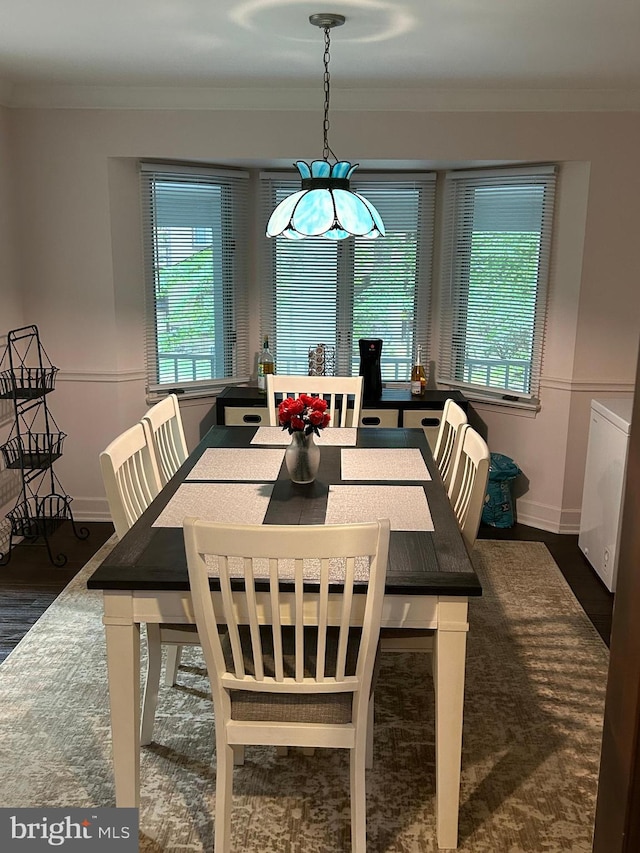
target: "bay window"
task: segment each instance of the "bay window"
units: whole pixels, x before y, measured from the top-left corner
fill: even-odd
[[[150,396],[175,389],[194,393],[249,380],[263,334],[268,334],[279,374],[307,374],[309,350],[321,344],[335,352],[336,375],[358,375],[360,338],[382,338],[382,381],[407,384],[418,344],[423,348],[423,362],[436,361],[439,386],[459,388],[470,397],[535,408],[538,404],[555,188],[555,166],[443,172],[442,210],[436,211],[436,176],[432,173],[357,176],[351,187],[373,202],[385,224],[386,236],[374,240],[352,237],[338,242],[316,237],[302,240],[267,239],[262,226],[278,202],[299,189],[299,180],[289,173],[261,173],[257,221],[248,208],[248,172],[142,163],[142,174],[147,315],[147,371]],[[255,340],[250,337],[247,258],[256,256],[261,304],[251,306]],[[439,342],[429,341],[433,289],[437,294]],[[439,251],[438,276],[432,275],[436,219]]]

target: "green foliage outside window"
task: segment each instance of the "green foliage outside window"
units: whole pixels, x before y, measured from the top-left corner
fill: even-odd
[[[417,237],[414,233],[395,233],[375,242],[360,240],[356,241],[357,248],[354,275],[353,331],[353,369],[357,370],[359,363],[358,338],[379,338],[384,340],[381,363],[383,379],[407,381],[410,377],[416,292]]]
[[[540,235],[536,232],[502,232],[473,232],[469,264],[464,361],[465,380],[524,392],[528,391],[529,365],[532,353],[539,271]]]
[[[161,381],[170,381],[169,371],[173,377],[175,355],[185,354],[202,356],[202,361],[198,361],[194,367],[191,360],[178,365],[178,380],[207,379],[213,376],[212,359],[214,354],[215,336],[215,310],[213,260],[212,248],[207,248],[196,252],[181,261],[158,269],[156,281],[156,321],[158,358]]]

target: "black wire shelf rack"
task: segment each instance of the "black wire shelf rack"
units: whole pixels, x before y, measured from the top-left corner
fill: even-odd
[[[10,331],[7,336],[7,344],[0,363],[0,399],[7,399],[13,402],[14,419],[8,439],[0,446],[0,453],[6,469],[19,471],[21,482],[20,493],[13,508],[5,515],[10,523],[8,548],[5,553],[0,552],[0,566],[7,565],[17,540],[24,540],[30,543],[43,539],[51,563],[59,567],[66,564],[67,558],[63,553],[54,554],[50,539],[51,534],[62,522],[69,521],[77,538],[84,539],[90,534],[86,527],[77,527],[71,509],[72,498],[65,492],[53,468],[54,462],[62,456],[66,433],[60,430],[48,408],[47,395],[54,391],[58,368],[52,364],[41,343],[37,326],[31,325]]]

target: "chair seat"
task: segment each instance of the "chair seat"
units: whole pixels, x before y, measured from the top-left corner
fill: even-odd
[[[282,694],[247,691],[230,691],[231,705],[231,719],[237,721],[330,724],[346,724],[352,721],[352,693],[320,694]]]

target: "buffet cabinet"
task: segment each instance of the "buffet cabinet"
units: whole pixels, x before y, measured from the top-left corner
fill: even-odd
[[[419,397],[413,397],[408,389],[384,388],[380,400],[364,403],[358,425],[362,427],[390,427],[423,428],[433,450],[445,402],[449,398],[454,400],[466,411],[469,403],[460,391],[427,390]],[[216,400],[216,424],[221,425],[268,425],[269,421],[265,397],[256,386],[228,386],[221,391]]]

